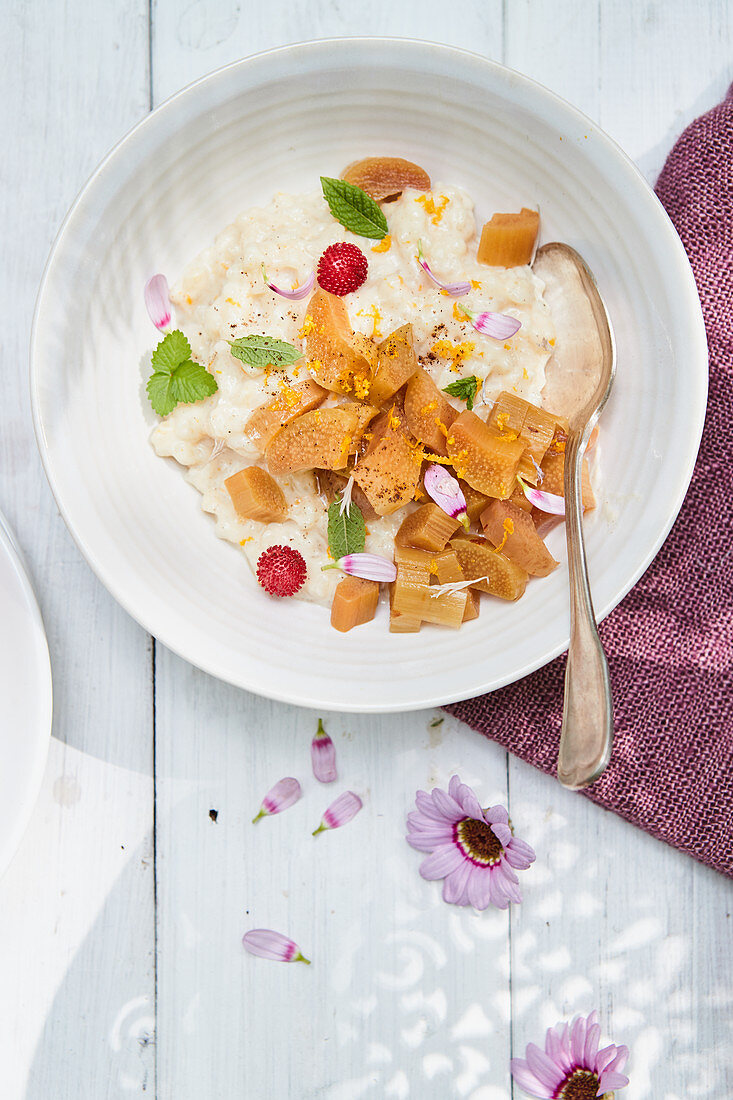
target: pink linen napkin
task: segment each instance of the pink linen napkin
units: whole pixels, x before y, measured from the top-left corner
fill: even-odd
[[[681,238],[694,271],[705,318],[709,348],[710,390],[704,433],[690,488],[678,519],[660,553],[638,584],[599,628],[609,662],[615,709],[615,740],[611,762],[605,774],[586,792],[590,799],[721,872],[733,876],[733,500],[733,85],[722,103],[690,125],[673,148],[655,188]],[[448,707],[450,712],[545,772],[555,773],[561,721],[565,656],[523,680],[494,693]]]

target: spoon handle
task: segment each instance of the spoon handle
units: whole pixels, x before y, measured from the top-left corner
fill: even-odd
[[[564,483],[566,504],[566,530],[569,570],[571,633],[566,670],[563,714],[557,773],[559,781],[566,787],[577,789],[589,785],[606,769],[611,753],[613,730],[613,715],[608,667],[597,629],[589,585],[582,519],[582,497],[581,484],[582,458],[592,426],[590,422],[583,432],[571,431],[566,446]]]

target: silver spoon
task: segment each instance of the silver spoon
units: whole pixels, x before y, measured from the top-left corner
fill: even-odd
[[[609,317],[594,278],[581,256],[567,244],[549,243],[538,250],[532,269],[546,284],[545,297],[551,309],[556,330],[556,344],[548,367],[543,402],[548,409],[562,410],[571,422],[565,451],[564,486],[569,575],[571,631],[566,670],[562,727],[557,772],[560,783],[575,790],[593,783],[604,771],[610,759],[613,735],[613,713],[608,667],[597,629],[590,590],[582,522],[581,474],[583,457],[591,433],[612,389],[616,366],[615,345]]]

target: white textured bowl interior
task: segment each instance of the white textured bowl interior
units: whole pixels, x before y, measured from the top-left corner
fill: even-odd
[[[540,204],[543,240],[560,239],[576,247],[594,270],[614,323],[618,349],[618,380],[603,419],[601,500],[585,531],[598,617],[605,615],[640,576],[664,539],[684,497],[699,442],[706,398],[706,346],[694,282],[680,242],[655,197],[623,154],[587,119],[537,85],[495,64],[449,48],[398,40],[343,40],[290,47],[239,62],[193,85],[155,111],[114,149],[82,193],[58,237],[39,296],[32,350],[32,385],[38,438],[53,491],[72,534],[103,583],[137,620],[172,649],[216,676],[268,696],[317,707],[360,710],[400,710],[469,697],[519,678],[568,647],[567,569],[530,584],[519,604],[484,601],[480,618],[456,633],[428,627],[417,635],[389,635],[384,607],[375,622],[342,636],[331,629],[325,610],[297,601],[273,602],[258,589],[241,554],[214,535],[213,522],[173,461],[156,458],[147,439],[155,419],[144,396],[143,356],[156,340],[143,306],[142,287],[153,271],[165,271],[171,279],[243,209],[267,200],[275,190],[317,190],[319,174],[335,175],[354,158],[373,153],[402,154],[426,166],[434,181],[457,182],[474,195],[479,219],[497,210]],[[550,545],[564,561],[562,530]]]

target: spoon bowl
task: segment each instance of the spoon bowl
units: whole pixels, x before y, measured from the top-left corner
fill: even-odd
[[[556,328],[556,345],[548,366],[544,398],[547,408],[563,409],[570,422],[565,454],[564,480],[570,597],[571,629],[566,670],[562,727],[557,774],[562,785],[574,789],[590,785],[603,773],[610,759],[613,736],[613,712],[608,666],[598,633],[590,589],[583,532],[581,478],[583,457],[591,433],[610,394],[616,371],[615,343],[608,313],[594,278],[581,256],[567,244],[554,242],[539,248],[532,269],[546,284],[545,297],[552,310]]]

